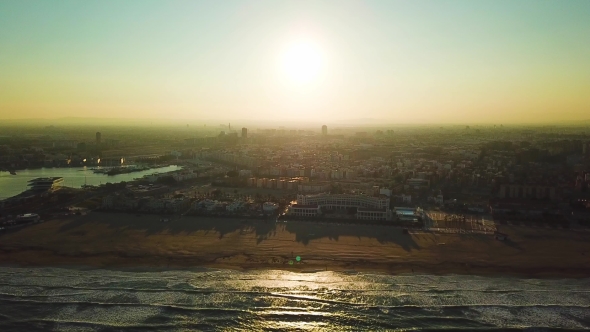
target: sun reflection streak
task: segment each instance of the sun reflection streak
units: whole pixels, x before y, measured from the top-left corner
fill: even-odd
[[[248,328],[255,330],[308,331],[334,331],[334,323],[348,319],[330,311],[330,305],[325,304],[330,301],[332,294],[325,286],[345,282],[341,275],[330,272],[300,273],[271,270],[262,272],[258,281],[263,281],[258,286],[269,291],[266,295],[257,298],[257,306],[250,309],[254,314],[262,318]]]

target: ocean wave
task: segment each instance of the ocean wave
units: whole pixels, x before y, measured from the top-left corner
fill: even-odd
[[[377,274],[325,272],[307,273],[267,270],[242,272],[218,270],[193,271],[131,272],[97,270],[8,268],[0,273],[0,331],[88,330],[210,330],[341,331],[411,329],[426,331],[482,330],[489,331],[557,328],[564,331],[590,329],[590,279],[554,280],[521,279],[496,277],[408,275],[396,276]]]

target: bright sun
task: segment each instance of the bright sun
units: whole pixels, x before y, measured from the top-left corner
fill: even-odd
[[[290,45],[286,48],[282,56],[282,61],[281,65],[283,71],[290,80],[300,84],[313,82],[319,75],[322,65],[322,54],[316,46],[309,42],[298,42]]]

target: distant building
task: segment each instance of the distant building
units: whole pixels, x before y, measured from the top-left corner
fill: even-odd
[[[407,203],[411,203],[411,200],[412,196],[411,195],[407,195],[403,194],[397,198],[402,201],[400,202]]]
[[[538,185],[530,184],[532,185],[512,184],[501,184],[499,193],[497,197],[504,198],[508,198],[541,199],[547,198],[552,200],[558,197],[555,186]]]
[[[387,188],[380,188],[379,190],[379,194],[382,195],[386,195],[384,196],[391,197],[392,195],[392,190]]]
[[[434,197],[433,196],[433,201],[434,203],[439,205],[443,205],[444,203],[443,195],[441,194],[438,195]]]
[[[101,144],[101,134],[102,133],[98,132],[96,134],[96,144]]]
[[[430,184],[430,181],[425,179],[415,178],[410,178],[412,179],[407,179],[406,182],[407,189],[422,189],[429,188]]]
[[[243,127],[245,128],[242,128],[242,139],[246,139],[247,137],[247,128]]]
[[[331,186],[331,184],[327,182],[325,183],[319,183],[316,182],[312,183],[298,184],[298,191],[301,192],[317,192],[315,193],[325,192],[329,190]]]
[[[325,125],[323,125],[322,128],[322,135],[326,136],[328,132],[327,130],[327,126]]]

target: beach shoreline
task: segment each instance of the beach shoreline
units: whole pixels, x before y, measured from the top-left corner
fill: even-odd
[[[63,220],[55,220],[23,228],[0,235],[0,265],[26,267],[64,267],[113,269],[144,271],[204,268],[239,270],[284,270],[297,272],[348,271],[390,274],[411,274],[505,276],[540,278],[581,278],[590,276],[590,233],[551,229],[536,229],[506,227],[502,230],[509,235],[509,242],[498,241],[489,235],[420,233],[405,235],[400,228],[383,226],[357,225],[332,225],[303,222],[276,223],[272,222],[184,217],[168,224],[160,222],[158,216],[137,216],[115,213],[92,213]]]
[[[127,272],[154,272],[177,271],[231,270],[242,272],[265,270],[273,270],[300,273],[333,272],[360,273],[394,275],[469,275],[485,277],[506,277],[540,279],[584,279],[590,276],[590,268],[563,268],[556,270],[541,268],[532,269],[528,268],[515,269],[507,267],[487,266],[466,266],[456,263],[437,265],[395,264],[395,267],[378,265],[358,265],[354,264],[340,265],[329,265],[315,264],[302,267],[290,267],[286,265],[256,264],[222,264],[174,258],[171,264],[162,265],[144,260],[128,259],[120,260],[108,255],[101,257],[107,260],[108,264],[87,265],[94,264],[86,259],[74,260],[69,257],[43,256],[43,259],[51,263],[35,262],[29,262],[22,264],[10,259],[0,258],[0,267],[31,268],[58,268],[82,270],[100,269]]]

